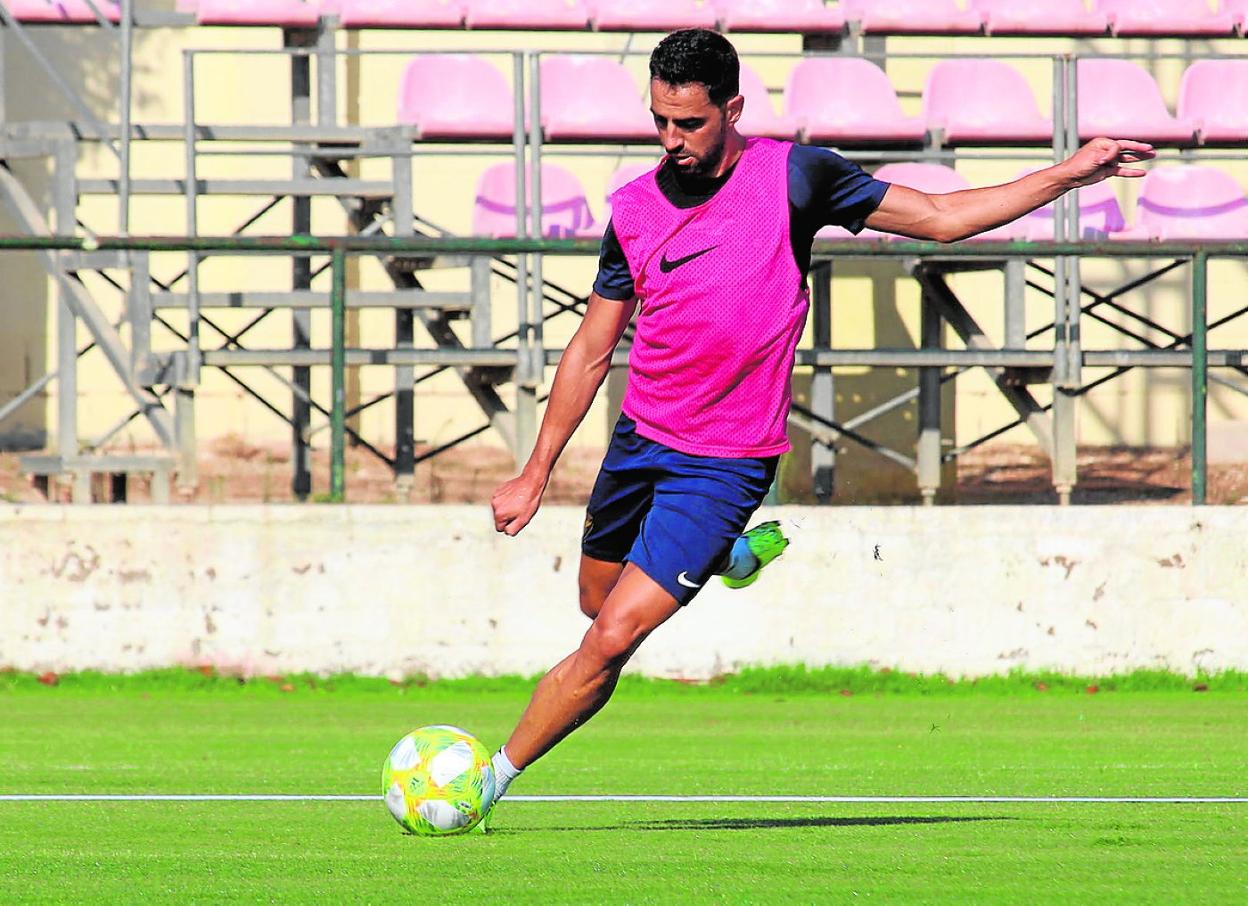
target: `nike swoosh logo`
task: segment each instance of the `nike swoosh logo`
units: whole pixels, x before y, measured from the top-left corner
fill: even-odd
[[[684,587],[693,588],[699,588],[700,584],[691,582],[688,578],[686,571],[682,571],[677,578],[678,583]]]
[[[687,263],[717,248],[719,246],[713,246],[676,259],[668,260],[665,252],[660,262],[659,268],[662,273],[669,273],[682,265]]]

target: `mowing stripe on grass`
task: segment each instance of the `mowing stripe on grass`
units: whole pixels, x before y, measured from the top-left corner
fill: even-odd
[[[740,803],[920,803],[1072,803],[1217,804],[1248,804],[1248,797],[1084,796],[843,796],[733,795],[609,795],[516,795],[507,797],[507,802],[673,802]],[[372,795],[201,794],[0,794],[0,802],[162,801],[167,802],[252,801],[276,802],[323,801],[381,801],[381,796]]]

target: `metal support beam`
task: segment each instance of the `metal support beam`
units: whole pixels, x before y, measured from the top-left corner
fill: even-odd
[[[1207,480],[1207,439],[1206,430],[1208,382],[1207,335],[1207,257],[1203,254],[1197,254],[1192,261],[1192,361],[1191,374],[1192,396],[1192,474],[1191,481],[1193,506],[1206,504]]]
[[[291,399],[292,443],[292,492],[296,499],[305,500],[311,493],[310,449],[306,437],[310,422],[311,371],[307,367],[297,366],[292,369],[292,379],[295,389]],[[292,55],[291,60],[291,124],[311,124],[311,61],[307,55]],[[305,310],[291,310],[292,348],[299,351],[311,347],[311,313]],[[308,235],[312,233],[311,198],[295,196],[292,200],[292,217],[291,230],[293,235]],[[307,144],[293,144],[292,177],[296,180],[311,178],[313,170]],[[292,259],[292,290],[309,290],[311,286],[311,261],[301,256]],[[283,47],[300,48],[316,46],[316,32],[286,28],[283,32]]]
[[[832,264],[825,261],[811,270],[813,343],[817,347],[830,347],[832,342],[831,319],[831,304]],[[831,502],[835,492],[836,449],[834,444],[824,442],[812,436],[810,453],[813,491],[816,501],[825,504]],[[815,365],[811,378],[810,407],[815,414],[829,421],[835,420],[835,401],[834,378],[831,366]]]
[[[404,365],[395,369],[394,477],[396,488],[400,495],[407,495],[414,483],[415,459],[415,408],[414,371],[411,366]],[[414,233],[412,165],[411,157],[397,152],[391,159],[394,193],[391,203],[393,235],[411,237]],[[409,310],[395,310],[394,346],[400,350],[414,348],[414,312]]]
[[[516,280],[518,328],[517,343],[520,363],[515,379],[514,429],[512,451],[516,468],[522,467],[534,447],[537,433],[537,393],[531,374],[533,363],[531,354],[532,326],[529,322],[529,256],[523,253],[516,256]],[[515,130],[513,136],[513,148],[516,170],[516,233],[518,238],[528,237],[526,169],[525,99],[526,65],[529,53],[514,56]],[[530,113],[531,128],[540,133],[540,118]]]
[[[1026,341],[1025,314],[1026,259],[1014,257],[1007,260],[1004,269],[1004,349],[1025,349]]]
[[[332,502],[342,502],[345,498],[345,428],[346,382],[345,378],[346,268],[346,255],[341,249],[335,249],[332,254],[331,327],[331,457],[330,498]]]
[[[917,462],[917,481],[923,505],[933,506],[941,481],[941,369],[937,367],[920,367],[919,372]],[[940,304],[933,288],[922,280],[920,344],[924,350],[937,350],[943,347],[943,327]]]
[[[981,350],[993,350],[993,345],[948,285],[943,276],[920,265],[914,273],[923,289],[925,299],[929,297],[944,319],[948,321],[968,349]],[[1004,368],[988,369],[1003,396],[1017,412],[1045,451],[1051,451],[1053,444],[1051,429],[1040,405],[1024,386],[1014,386]]]

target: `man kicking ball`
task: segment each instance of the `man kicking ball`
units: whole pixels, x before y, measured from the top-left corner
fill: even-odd
[[[496,530],[514,536],[534,518],[557,457],[586,413],[608,370],[613,350],[637,309],[628,386],[618,421],[588,505],[579,574],[580,608],[592,621],[578,648],[543,676],[512,735],[493,758],[499,800],[519,773],[597,712],[611,696],[623,666],[645,638],[691,600],[718,573],[732,586],[748,585],[787,544],[775,522],[741,534],[773,482],[779,455],[786,451],[791,371],[808,310],[806,279],[814,234],[830,223],[858,232],[865,226],[918,239],[952,242],[998,227],[1054,200],[1068,190],[1115,176],[1143,176],[1125,164],[1153,157],[1149,145],[1098,137],[1065,161],[1005,185],[934,196],[877,180],[830,150],[743,136],[735,129],[745,105],[738,84],[739,63],[731,43],[715,32],[692,28],[667,35],[650,56],[651,112],[665,155],[661,165],[615,192],[594,288],[582,323],[560,360],[535,448],[520,475],[497,488],[492,500]]]

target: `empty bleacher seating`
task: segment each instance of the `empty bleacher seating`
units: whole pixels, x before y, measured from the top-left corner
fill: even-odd
[[[829,33],[839,32],[844,28],[845,20],[840,7],[827,5],[821,0],[716,0],[715,7],[722,28],[726,31]]]
[[[1104,35],[1109,25],[1104,12],[1087,10],[1084,0],[970,0],[968,7],[982,16],[986,33],[992,35]]]
[[[98,17],[85,0],[3,0],[9,11],[19,22],[30,23],[98,23]],[[120,4],[115,0],[96,0],[95,6],[107,21],[118,22],[120,18]]]
[[[302,0],[199,0],[196,12],[199,23],[206,25],[266,25],[310,28],[317,25],[320,16],[319,3]]]
[[[591,11],[582,0],[467,0],[465,17],[466,27],[480,29],[569,30],[582,30],[587,28]]]
[[[1157,83],[1149,72],[1140,65],[1130,60],[1102,58],[1083,58],[1077,62],[1079,136],[1085,140],[1095,137],[1128,138],[1162,144],[1191,144],[1194,140],[1196,125],[1191,119],[1176,119],[1167,109]]]
[[[324,13],[336,11],[343,26],[350,28],[398,27],[413,28],[458,28],[463,25],[464,11],[460,0],[322,0],[321,7]]]
[[[1241,187],[1231,175],[1214,167],[1190,165],[1156,166],[1144,177],[1137,206],[1135,223],[1131,229],[1115,234],[1114,238],[1163,240],[1248,239],[1248,202]]]
[[[894,142],[920,143],[926,135],[922,120],[904,115],[894,89],[886,74],[870,61],[855,57],[812,57],[800,61],[790,73],[785,92],[785,111],[797,119],[803,134],[809,141],[851,143]]]
[[[1217,59],[1195,61],[1183,74],[1180,84],[1177,111],[1179,117],[1196,123],[1202,143],[1248,142],[1248,60]]]
[[[935,163],[901,162],[884,165],[873,174],[876,179],[930,194],[947,194],[971,188],[969,182],[952,167]],[[839,226],[826,226],[817,233],[817,238],[839,240],[855,238],[862,240],[903,240],[907,237],[877,231],[869,228],[863,230],[855,236]],[[979,240],[1003,241],[1025,238],[1027,226],[1019,220],[971,238]]]
[[[744,112],[738,124],[739,130],[746,135],[791,139],[796,138],[798,131],[798,123],[796,118],[790,114],[778,114],[763,81],[753,69],[743,63],[740,70],[740,90],[745,99]]]
[[[1231,34],[1234,29],[1234,18],[1230,13],[1212,10],[1205,0],[1097,0],[1097,8],[1108,16],[1113,34],[1123,36],[1181,35],[1191,36],[1200,35],[1214,36]]]
[[[1042,115],[1032,90],[1020,72],[1009,64],[985,58],[941,60],[929,71],[923,95],[924,114],[928,130],[941,130],[944,142],[951,144],[1046,143],[1051,141],[1053,132],[1051,120]]]
[[[470,54],[430,54],[416,57],[407,65],[400,84],[398,106],[398,122],[418,126],[420,139],[459,139],[504,140],[513,136],[515,120],[514,98],[511,88],[497,67],[484,58]]]
[[[613,0],[594,0],[595,7],[594,16],[595,26],[602,31],[651,31],[662,32],[691,27],[715,28],[717,24],[717,16],[711,3],[700,0],[628,0],[624,3]]]
[[[574,237],[593,227],[594,221],[583,187],[575,175],[564,168],[553,164],[541,164],[541,203],[543,236],[553,238]],[[503,238],[516,236],[516,175],[514,163],[507,162],[490,166],[478,180],[473,216],[473,235]],[[531,185],[526,176],[527,218],[531,211],[532,199]]]
[[[611,198],[614,193],[633,180],[655,169],[655,162],[635,162],[622,165],[614,171],[608,180],[605,192],[604,203],[604,212],[601,218],[588,226],[579,230],[577,235],[586,238],[601,237],[605,231],[606,225],[610,220],[612,211]]]
[[[623,65],[606,56],[582,55],[552,55],[542,57],[540,68],[541,100],[541,120],[545,136],[551,140],[631,141],[653,139],[655,135],[653,120],[632,76]]]
[[[847,20],[859,22],[863,34],[887,33],[892,34],[976,34],[982,30],[982,19],[977,11],[962,9],[955,0],[843,0],[841,5]]]
[[[1231,16],[1238,30],[1242,35],[1245,31],[1245,25],[1248,24],[1248,0],[1223,0],[1221,8]]]
[[[879,180],[911,188],[931,194],[947,194],[971,188],[970,183],[953,168],[942,164],[928,163],[904,162],[890,164],[880,167],[873,175]],[[997,241],[1023,238],[1026,231],[1025,225],[1020,219],[971,238],[978,240],[992,240]],[[862,238],[904,238],[888,234],[869,235],[875,231],[863,230]]]
[[[1080,189],[1077,194],[1079,209],[1079,238],[1090,240],[1104,239],[1125,229],[1125,220],[1112,181],[1104,181]],[[1054,204],[1051,203],[1028,214],[1022,221],[1022,231],[1028,240],[1039,241],[1049,241],[1055,238]],[[1065,196],[1068,200],[1076,197],[1075,192]],[[1030,169],[1020,173],[1020,177],[1034,171]]]

